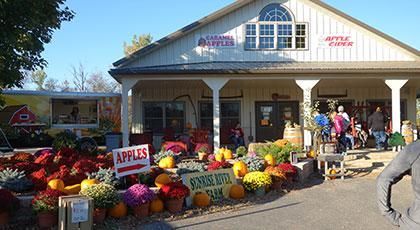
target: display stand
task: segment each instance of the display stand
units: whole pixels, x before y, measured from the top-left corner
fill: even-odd
[[[318,163],[317,166],[319,173],[323,175],[325,180],[328,180],[328,178],[333,177],[341,177],[342,180],[344,180],[345,173],[344,162],[344,156],[340,154],[319,154],[317,158]],[[328,173],[329,168],[328,166],[331,161],[331,163],[340,162],[340,173],[336,174],[329,174],[329,171]],[[325,163],[324,168],[324,173],[322,173],[321,168],[321,162],[323,162]]]

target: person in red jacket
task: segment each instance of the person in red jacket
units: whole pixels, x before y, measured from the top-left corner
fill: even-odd
[[[231,133],[230,138],[235,145],[235,149],[236,149],[241,146],[245,146],[244,139],[244,133],[242,127],[241,129],[241,124],[238,122],[237,122],[234,128],[230,130]]]
[[[336,139],[338,140],[337,145],[337,153],[345,153],[347,149],[347,145],[345,125],[343,116],[342,116],[336,112],[331,113],[331,117],[334,123],[335,133],[336,131]]]

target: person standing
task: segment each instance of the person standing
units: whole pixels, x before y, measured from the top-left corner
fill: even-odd
[[[244,133],[242,127],[241,129],[241,124],[238,122],[237,122],[234,128],[230,130],[231,134],[230,137],[235,146],[235,151],[238,147],[242,146],[245,146],[244,139]]]
[[[378,150],[382,150],[387,148],[386,139],[385,129],[386,127],[386,119],[380,107],[377,107],[375,112],[368,117],[368,128],[370,133],[374,136],[376,144],[376,149]]]
[[[379,209],[382,215],[386,217],[393,225],[398,226],[402,229],[411,230],[420,229],[420,140],[405,147],[390,163],[377,178],[377,201]],[[391,196],[392,186],[397,183],[406,175],[411,172],[412,177],[411,177],[415,200],[409,209],[405,213],[401,213],[393,209],[391,205]]]
[[[337,153],[345,154],[345,153],[347,149],[346,145],[347,146],[346,142],[347,142],[345,129],[344,128],[344,118],[340,115],[336,113],[338,112],[333,112],[331,115],[331,119],[333,120],[335,132],[335,136],[337,140]]]

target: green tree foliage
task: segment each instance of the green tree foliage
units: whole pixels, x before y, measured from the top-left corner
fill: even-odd
[[[21,0],[0,0],[0,68],[0,89],[15,87],[22,87],[24,77],[27,73],[43,67],[47,64],[46,60],[42,58],[41,53],[44,49],[44,45],[50,42],[54,31],[60,28],[62,22],[69,21],[73,18],[74,14],[69,8],[64,5],[65,0],[39,0],[35,1]]]
[[[37,90],[44,90],[44,84],[46,80],[47,76],[47,74],[42,70],[35,70],[37,71],[33,71],[31,75],[31,82],[35,84],[37,86]]]
[[[143,34],[138,36],[136,35],[134,35],[132,40],[131,43],[132,44],[126,44],[128,43],[124,42],[124,52],[127,57],[136,51],[148,45],[152,42],[153,38],[150,34]]]

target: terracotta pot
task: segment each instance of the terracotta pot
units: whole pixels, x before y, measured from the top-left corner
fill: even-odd
[[[282,189],[282,187],[283,181],[281,180],[273,180],[273,182],[271,186],[271,189],[274,190],[278,191]]]
[[[9,222],[10,216],[9,212],[0,212],[0,226],[4,226],[8,224]]]
[[[209,154],[205,152],[198,152],[198,154],[199,160],[206,161],[207,161],[208,157]]]
[[[37,218],[38,216],[38,224],[41,229],[48,229],[58,224],[58,214],[55,212],[40,212],[42,213],[38,213]]]
[[[102,208],[96,208],[98,209],[94,209],[93,214],[93,222],[96,223],[103,223],[106,217],[106,209]]]
[[[147,202],[147,203],[133,207],[134,214],[136,218],[140,219],[149,216],[149,212],[150,202]]]
[[[170,199],[165,201],[165,206],[168,211],[172,213],[176,213],[182,211],[184,199]]]

